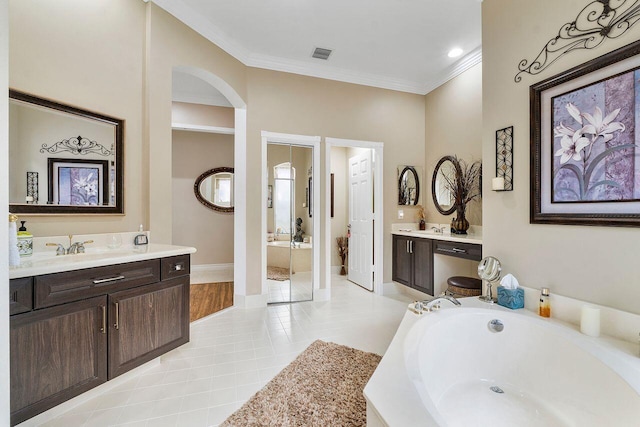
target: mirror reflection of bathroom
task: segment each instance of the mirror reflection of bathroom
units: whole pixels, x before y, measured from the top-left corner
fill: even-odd
[[[268,191],[267,210],[267,267],[268,303],[283,303],[313,300],[313,223],[310,213],[310,204],[313,192],[313,182],[311,178],[313,159],[313,147],[268,143],[267,148]]]

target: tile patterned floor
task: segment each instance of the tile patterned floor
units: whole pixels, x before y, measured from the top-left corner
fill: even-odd
[[[312,286],[312,272],[299,272],[292,275],[290,280],[280,281],[267,279],[268,289],[268,303],[274,303],[296,301],[298,302],[311,300],[313,291]]]
[[[254,309],[233,308],[200,321],[191,327],[191,342],[163,356],[161,364],[111,391],[91,400],[44,424],[48,427],[89,426],[151,426],[194,427],[218,425],[259,390],[312,342],[317,339],[348,345],[366,351],[384,354],[404,314],[409,298],[399,295],[390,298],[377,296],[347,281],[342,276],[334,276],[332,283],[332,301],[308,302]]]

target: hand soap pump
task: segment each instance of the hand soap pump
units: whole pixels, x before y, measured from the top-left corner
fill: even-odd
[[[550,297],[550,293],[548,288],[542,288],[540,297],[539,308],[539,316],[547,318],[551,317]]]
[[[33,252],[33,235],[29,232],[27,230],[25,226],[26,221],[20,221],[21,226],[18,230],[17,234],[18,244],[17,244],[20,257],[32,256]]]

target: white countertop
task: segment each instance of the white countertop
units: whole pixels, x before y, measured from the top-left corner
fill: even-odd
[[[105,247],[87,248],[86,253],[55,256],[55,249],[44,252],[35,252],[31,257],[22,257],[20,266],[9,268],[9,279],[20,278],[88,268],[132,262],[195,253],[197,249],[190,247],[149,243],[151,244],[138,246],[126,245],[113,249]]]
[[[422,238],[463,243],[476,244],[482,245],[482,234],[474,234],[460,235],[437,233],[430,229],[421,231],[419,230],[413,230],[409,228],[405,229],[401,229],[392,231],[392,235],[400,235],[404,236]]]

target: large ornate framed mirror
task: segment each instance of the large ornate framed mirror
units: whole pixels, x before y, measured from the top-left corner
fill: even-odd
[[[123,144],[124,120],[118,119],[14,90],[9,90],[9,205],[11,213],[46,214],[124,214],[123,168]]]
[[[461,175],[460,165],[456,158],[452,156],[443,156],[438,162],[435,167],[432,179],[432,196],[434,204],[439,213],[443,215],[450,215],[455,211],[456,207],[454,194],[451,190],[452,186],[455,181],[457,176]]]
[[[197,200],[205,206],[215,211],[229,213],[234,212],[233,194],[234,192],[234,168],[228,167],[218,167],[207,171],[201,174],[196,180],[194,186],[194,192]]]

